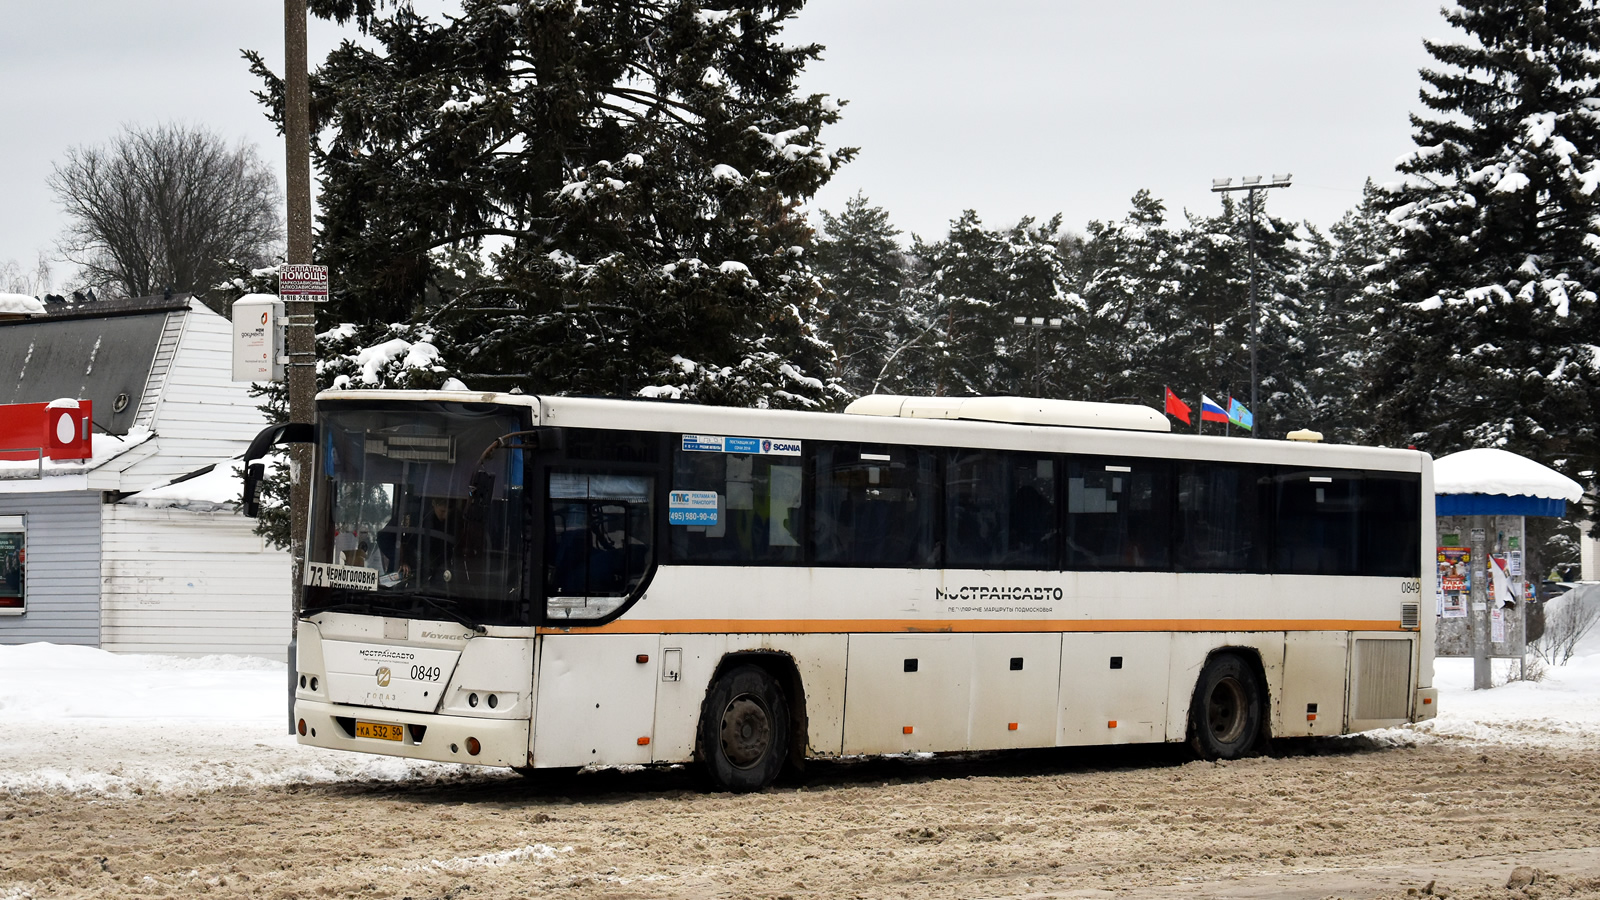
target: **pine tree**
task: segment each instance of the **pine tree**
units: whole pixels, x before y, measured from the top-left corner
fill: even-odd
[[[839,105],[823,96],[797,97],[794,81],[821,47],[782,45],[781,28],[801,8],[802,0],[770,0],[734,9],[708,9],[693,0],[464,0],[460,13],[437,22],[402,4],[325,0],[312,6],[319,14],[354,18],[371,40],[342,44],[313,74],[314,133],[330,135],[314,152],[322,183],[319,256],[335,273],[332,320],[424,321],[446,338],[445,352],[471,385],[541,391],[684,397],[714,403],[815,407],[833,404],[841,393],[827,384],[832,351],[814,332],[817,279],[805,258],[812,234],[799,208],[853,152],[828,150],[818,139],[822,128],[838,119]],[[483,273],[467,278],[449,257],[466,252],[487,259]],[[276,104],[281,88],[257,56],[255,66],[269,84],[262,98]]]
[[[853,394],[871,393],[890,356],[908,329],[903,313],[900,294],[906,278],[907,261],[895,238],[901,233],[890,224],[887,210],[874,206],[859,192],[838,216],[821,210],[825,234],[817,240],[814,265],[825,291],[820,301],[822,338],[831,344],[835,355],[834,376]]]
[[[1369,399],[1376,413],[1378,434],[1391,443],[1413,443],[1438,455],[1470,446],[1499,446],[1552,465],[1578,478],[1593,470],[1596,462],[1594,356],[1600,199],[1600,101],[1593,96],[1600,73],[1600,15],[1589,0],[1468,0],[1445,8],[1445,18],[1466,38],[1458,43],[1426,43],[1440,69],[1423,69],[1425,115],[1412,116],[1416,149],[1397,164],[1406,180],[1386,187],[1383,206],[1397,232],[1392,250],[1369,279],[1378,301]]]

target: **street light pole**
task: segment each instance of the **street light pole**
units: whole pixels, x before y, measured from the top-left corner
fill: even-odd
[[[1258,191],[1274,188],[1285,188],[1291,185],[1291,174],[1273,175],[1270,182],[1263,183],[1263,176],[1249,176],[1241,178],[1241,184],[1234,186],[1231,178],[1213,178],[1212,192],[1246,191],[1248,221],[1247,230],[1247,242],[1249,250],[1249,291],[1251,334],[1250,353],[1251,413],[1254,417],[1260,415],[1258,392],[1258,371],[1257,367],[1259,327],[1255,238]],[[1256,437],[1259,431],[1252,427],[1251,436]]]
[[[1058,317],[1037,317],[1017,316],[1013,318],[1013,323],[1016,327],[1036,330],[1034,354],[1034,394],[1037,398],[1041,392],[1042,362],[1040,358],[1040,344],[1044,330],[1058,330],[1062,328],[1063,320]]]

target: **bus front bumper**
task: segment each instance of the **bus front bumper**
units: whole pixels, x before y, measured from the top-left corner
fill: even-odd
[[[525,720],[463,717],[349,706],[299,699],[294,706],[299,743],[309,746],[426,760],[493,766],[528,766],[529,757],[529,723]],[[399,727],[399,740],[356,736],[356,722]],[[394,734],[393,728],[375,728],[373,732]]]

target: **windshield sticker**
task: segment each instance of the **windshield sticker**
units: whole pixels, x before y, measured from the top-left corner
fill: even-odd
[[[304,580],[306,586],[339,588],[351,590],[376,591],[378,587],[379,575],[377,570],[368,568],[313,562],[307,562]]]
[[[718,522],[718,496],[716,491],[671,491],[669,495],[669,523],[679,525],[715,526]]]
[[[712,452],[788,456],[801,456],[802,444],[801,440],[785,439],[684,435],[682,439],[682,449],[686,451]]]

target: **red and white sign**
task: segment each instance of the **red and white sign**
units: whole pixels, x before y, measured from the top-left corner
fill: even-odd
[[[92,457],[92,401],[66,399],[42,403],[0,405],[0,460],[34,460],[41,457],[58,460],[80,460]]]
[[[328,298],[329,282],[329,271],[327,266],[298,264],[283,264],[279,270],[279,297],[285,301],[294,302],[326,302]]]

